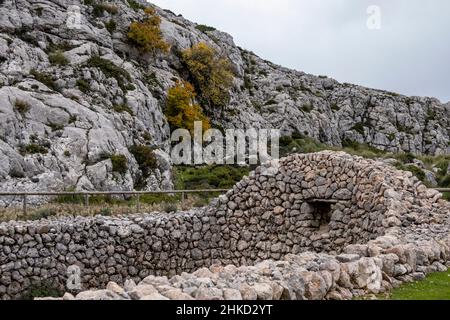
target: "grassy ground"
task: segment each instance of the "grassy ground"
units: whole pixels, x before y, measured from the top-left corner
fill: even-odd
[[[449,271],[440,273],[435,273],[430,275],[424,280],[412,283],[405,284],[398,288],[394,290],[387,296],[382,296],[378,298],[388,300],[450,300],[450,269]]]

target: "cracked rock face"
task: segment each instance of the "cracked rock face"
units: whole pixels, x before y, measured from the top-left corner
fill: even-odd
[[[0,223],[0,297],[7,299],[20,297],[33,282],[50,280],[61,287],[66,283],[68,266],[79,266],[82,289],[102,288],[106,290],[78,293],[77,299],[258,299],[348,299],[355,295],[382,292],[401,282],[422,277],[431,272],[444,269],[450,258],[450,206],[437,191],[428,189],[411,174],[396,170],[383,163],[333,152],[323,152],[315,154],[295,155],[282,159],[275,175],[269,176],[264,168],[258,168],[225,195],[215,200],[207,207],[169,215],[159,213],[135,215],[123,217],[53,218],[49,220]]]
[[[95,15],[92,7],[76,0],[69,3],[55,0],[32,1],[26,0],[3,0],[0,5],[0,185],[3,190],[59,190],[72,187],[91,190],[132,189],[136,184],[140,169],[128,149],[133,144],[149,145],[157,151],[159,166],[146,181],[146,190],[167,189],[172,187],[168,157],[169,127],[162,111],[167,90],[187,74],[177,52],[201,41],[206,42],[231,60],[235,74],[234,86],[231,91],[231,101],[224,114],[217,114],[213,120],[214,124],[224,128],[280,128],[284,134],[298,133],[312,137],[328,144],[340,146],[344,140],[361,142],[392,152],[404,151],[422,154],[436,154],[449,153],[450,104],[443,104],[432,98],[409,97],[337,82],[332,79],[314,76],[274,65],[235,45],[231,36],[218,30],[202,32],[196,28],[196,24],[162,9],[156,8],[162,19],[161,27],[164,37],[172,46],[171,54],[154,57],[142,57],[127,43],[126,34],[130,23],[143,17],[143,10],[134,10],[122,1],[108,1],[119,9],[116,14],[105,12],[102,17]],[[88,62],[93,56],[98,56],[124,71],[126,79],[108,74]],[[128,169],[123,175],[112,171],[112,164],[100,155],[109,153],[122,154],[128,159]],[[67,22],[72,6],[78,6],[82,23],[79,28],[71,28]],[[68,62],[63,65],[51,64],[51,54],[60,50]],[[44,146],[46,153],[20,152],[21,148],[32,145]],[[117,27],[109,32],[105,27],[112,19]],[[117,111],[117,106],[128,105],[127,111]]]

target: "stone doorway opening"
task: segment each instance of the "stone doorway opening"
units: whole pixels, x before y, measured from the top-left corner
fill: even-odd
[[[314,218],[313,221],[312,226],[317,229],[317,232],[322,233],[327,233],[330,229],[329,223],[330,224],[333,213],[334,208],[334,204],[330,201],[324,200],[314,200],[308,203],[309,207],[310,206],[312,214]]]

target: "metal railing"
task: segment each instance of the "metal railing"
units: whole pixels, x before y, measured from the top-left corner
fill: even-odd
[[[93,196],[111,196],[115,195],[130,196],[136,196],[136,210],[139,214],[141,206],[140,197],[146,195],[155,195],[168,194],[170,195],[181,194],[181,201],[185,201],[186,194],[224,193],[229,191],[229,189],[200,189],[198,190],[177,190],[155,191],[113,191],[77,192],[0,192],[0,196],[9,196],[14,197],[18,196],[22,197],[22,210],[24,215],[27,215],[28,207],[28,197],[35,196],[48,196],[52,197],[65,196],[82,196],[84,200],[84,205],[89,207],[89,199]],[[432,188],[435,190],[442,192],[450,192],[450,188]],[[326,202],[328,200],[319,200],[322,202]]]
[[[22,197],[22,210],[24,215],[27,215],[28,207],[28,197],[35,196],[47,196],[51,197],[68,196],[82,196],[84,200],[84,205],[89,207],[89,198],[95,196],[136,196],[136,210],[139,214],[141,205],[140,200],[141,196],[150,195],[159,195],[166,194],[170,195],[181,194],[181,199],[182,203],[186,199],[186,194],[194,194],[219,193],[228,192],[230,189],[199,189],[197,190],[176,190],[154,191],[97,191],[91,192],[87,191],[75,192],[0,192],[0,196]]]

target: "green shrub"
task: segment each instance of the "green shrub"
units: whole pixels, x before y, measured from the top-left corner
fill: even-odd
[[[64,294],[64,290],[62,286],[56,283],[49,280],[41,280],[37,283],[33,283],[26,291],[21,297],[21,300],[33,300],[37,298],[51,297],[56,298],[62,297]]]
[[[269,72],[265,70],[260,70],[259,72],[259,76],[260,75],[264,77],[267,77],[269,74]]]
[[[84,197],[81,195],[60,195],[56,198],[55,202],[61,204],[83,204],[84,202]],[[76,190],[76,188],[74,187],[70,187],[65,191],[70,192],[75,192]]]
[[[32,143],[27,145],[19,147],[20,151],[20,153],[24,155],[29,154],[46,154],[48,153],[48,149],[44,146],[34,143]]]
[[[146,7],[138,2],[134,0],[129,0],[127,1],[129,5],[133,10],[137,11],[146,9]]]
[[[264,105],[265,105],[265,106],[277,104],[277,102],[273,99],[268,100]]]
[[[447,175],[442,178],[441,178],[439,182],[439,186],[443,188],[450,188],[450,175]]]
[[[50,123],[46,125],[48,126],[52,129],[53,133],[55,131],[59,131],[64,129],[64,125],[62,124]]]
[[[70,115],[69,120],[69,124],[71,124],[75,123],[78,119],[76,115]]]
[[[152,139],[152,138],[151,134],[147,131],[146,131],[142,134],[142,138],[146,141],[151,141]]]
[[[172,203],[180,201],[181,197],[179,194],[175,195],[163,194],[146,194],[140,196],[140,203],[151,204],[168,203]]]
[[[112,19],[109,20],[109,21],[105,23],[105,27],[111,34],[116,30],[117,26],[116,22]]]
[[[71,155],[70,151],[69,150],[65,150],[64,152],[64,156],[66,157],[70,157]]]
[[[47,45],[46,51],[49,55],[52,53],[59,51],[63,52],[71,50],[77,47],[76,45],[73,45],[68,41],[65,40],[57,43],[51,43]]]
[[[24,101],[25,100],[16,99],[15,104],[14,102],[14,107],[16,111],[20,113],[22,116],[26,114],[30,110],[30,106],[28,102]]]
[[[110,14],[114,15],[118,13],[118,8],[117,6],[105,3],[95,3],[97,4],[93,4],[93,15],[97,17],[102,17],[104,14],[106,12]]]
[[[213,166],[201,166],[197,167],[185,166],[180,166],[176,167],[174,172],[176,188],[179,189],[223,189],[231,188],[245,176],[249,174],[250,168],[246,167],[219,165],[215,165]]]
[[[282,156],[286,156],[290,154],[295,150],[295,153],[309,153],[318,152],[326,149],[328,147],[324,145],[311,138],[296,134],[291,137],[280,137],[280,153]]]
[[[121,104],[119,105],[115,105],[114,104],[113,109],[115,112],[122,113],[126,112],[129,113],[132,117],[134,114],[134,113],[130,107],[126,104]]]
[[[332,103],[331,106],[331,110],[336,112],[340,111],[340,108],[337,103]]]
[[[445,159],[443,160],[438,161],[435,167],[438,168],[440,174],[446,174],[446,173],[449,168],[450,164],[450,160]]]
[[[113,172],[118,172],[116,173],[124,174],[127,172],[128,168],[128,162],[127,158],[124,155],[118,154],[114,155],[112,155],[111,154],[110,159],[112,163],[112,168]]]
[[[88,82],[87,82],[83,79],[78,79],[76,82],[76,84],[79,90],[84,93],[88,93],[90,90],[90,86]]]
[[[213,31],[217,30],[216,29],[216,28],[209,26],[201,24],[199,25],[197,25],[196,28],[197,29],[202,32],[205,33]]]
[[[244,78],[244,88],[248,90],[254,89],[253,88],[252,82],[249,76],[245,75]]]
[[[115,64],[108,60],[103,59],[98,56],[93,56],[87,61],[87,65],[93,68],[97,68],[101,70],[104,75],[108,78],[115,78],[118,83],[119,87],[126,92],[126,82],[131,81],[131,77],[129,73],[124,69],[115,65]]]
[[[363,135],[365,134],[365,127],[363,123],[358,123],[353,126],[352,130],[354,130],[360,134]]]
[[[26,26],[22,26],[22,27],[15,29],[14,30],[14,35],[23,41],[37,47],[39,46],[38,40],[33,32],[36,32],[30,27]]]
[[[424,182],[425,182],[426,178],[426,175],[424,171],[420,168],[414,165],[404,165],[403,163],[399,162],[394,166],[397,168],[397,169],[410,172],[421,181]]]
[[[312,107],[311,103],[307,103],[309,104],[304,104],[301,108],[302,111],[306,113],[310,113],[313,109],[313,105]]]
[[[178,209],[177,204],[172,202],[167,202],[169,203],[165,203],[164,206],[163,211],[167,213],[174,213],[178,211]]]
[[[46,219],[57,215],[57,212],[53,209],[44,209],[33,212],[32,214],[30,214],[23,218],[26,218],[28,220],[37,220]]]
[[[427,112],[426,121],[427,123],[431,121],[436,120],[437,116],[436,111],[430,107],[428,111]]]
[[[130,153],[134,156],[139,166],[139,168],[142,172],[142,179],[145,180],[150,176],[151,172],[158,168],[158,162],[153,150],[149,147],[144,145],[135,145],[129,148]]]
[[[395,155],[395,159],[399,161],[403,164],[408,164],[413,163],[414,159],[415,161],[415,156],[411,153],[399,153]]]
[[[450,192],[444,192],[443,195],[443,199],[445,200],[450,201]]]
[[[62,51],[59,50],[55,52],[50,54],[49,56],[49,60],[51,64],[56,65],[63,66],[68,65],[70,61],[69,60],[64,54]]]
[[[350,139],[346,138],[342,140],[342,145],[344,148],[348,148],[357,150],[359,147],[359,143]]]
[[[56,91],[58,90],[57,86],[51,75],[37,71],[36,69],[32,69],[30,72],[30,74],[34,76],[35,79],[40,82],[47,86],[49,88]]]
[[[159,81],[155,72],[148,73],[145,77],[146,82],[153,87],[160,87],[161,89],[162,85],[160,81]]]

